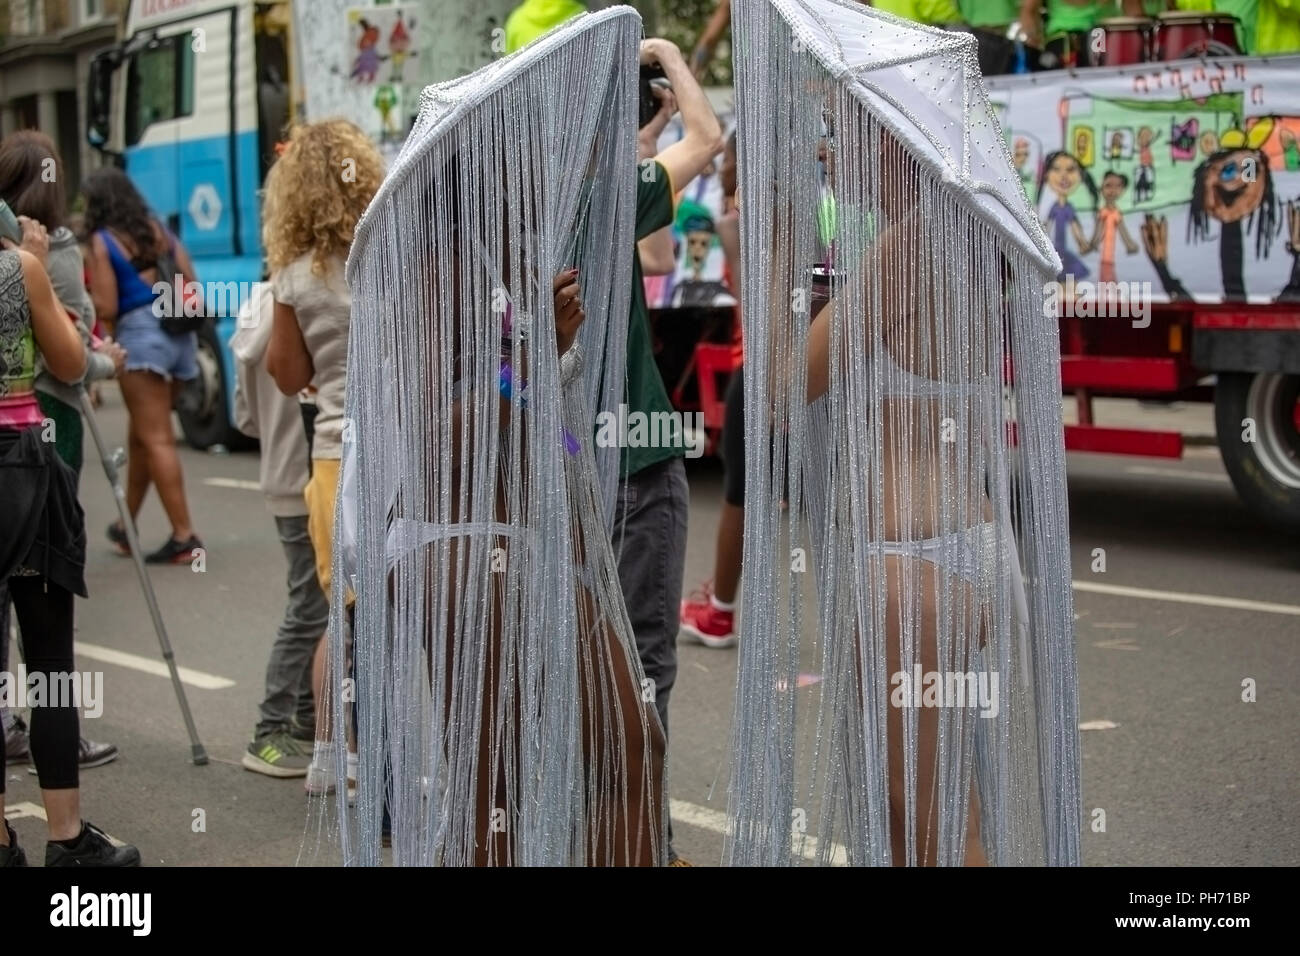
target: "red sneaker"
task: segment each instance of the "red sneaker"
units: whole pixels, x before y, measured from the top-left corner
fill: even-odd
[[[720,610],[713,605],[711,587],[707,584],[703,590],[692,595],[681,603],[680,618],[681,630],[709,648],[723,649],[735,646],[737,639],[734,629],[734,611]]]

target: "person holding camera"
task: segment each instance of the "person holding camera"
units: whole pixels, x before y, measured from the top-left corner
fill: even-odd
[[[677,672],[676,641],[687,535],[688,490],[684,465],[684,435],[668,447],[622,447],[613,537],[621,585],[644,674],[654,682],[655,704],[667,739],[669,698]],[[653,38],[642,42],[640,59],[643,66],[642,100],[650,90],[644,76],[658,73],[666,79],[681,113],[684,137],[639,166],[634,234],[639,242],[673,222],[677,184],[684,185],[704,171],[723,148],[722,130],[712,108],[678,48],[668,40]],[[630,416],[640,413],[650,419],[674,411],[656,363],[643,280],[643,268],[639,252],[634,255],[624,402]],[[669,864],[686,865],[673,852],[669,825]],[[669,107],[674,100],[650,94]]]

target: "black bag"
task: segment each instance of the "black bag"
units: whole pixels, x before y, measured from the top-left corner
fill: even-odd
[[[18,430],[0,428],[0,500],[6,503],[0,511],[0,581],[21,565],[47,576],[50,581],[84,598],[87,594],[84,575],[86,541],[83,512],[77,498],[76,475],[58,456],[53,442],[43,442],[38,426]]]
[[[185,292],[183,286],[179,296],[172,292],[171,301],[160,313],[159,322],[163,331],[172,335],[182,335],[197,332],[202,326],[206,317],[202,314],[191,316],[185,314],[184,306]],[[156,266],[160,279],[168,283],[170,290],[178,276],[184,279],[174,253],[175,244],[173,239],[165,252],[157,255]],[[179,301],[182,307],[179,315],[171,314],[176,311],[174,304]]]

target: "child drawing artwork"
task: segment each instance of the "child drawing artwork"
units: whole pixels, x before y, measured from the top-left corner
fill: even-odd
[[[1129,184],[1128,176],[1115,171],[1107,171],[1103,176],[1100,189],[1102,204],[1096,214],[1096,221],[1091,246],[1092,250],[1100,250],[1099,278],[1101,282],[1117,282],[1115,263],[1116,237],[1122,239],[1127,254],[1132,255],[1138,251],[1138,246],[1128,231],[1118,202]]]
[[[1142,126],[1137,133],[1138,161],[1134,186],[1134,200],[1140,202],[1153,197],[1155,188],[1155,176],[1152,146],[1159,136],[1150,126]]]
[[[1091,247],[1070,198],[1080,185],[1084,185],[1096,205],[1099,193],[1094,181],[1075,156],[1062,150],[1051,153],[1045,161],[1039,183],[1036,203],[1041,204],[1044,188],[1050,189],[1055,198],[1043,222],[1062,261],[1061,277],[1072,275],[1077,278],[1087,277],[1090,273],[1082,259],[1068,248],[1068,239],[1072,237],[1080,254],[1087,253]]]
[[[380,29],[363,18],[358,22],[362,32],[357,44],[357,52],[350,75],[351,79],[367,84],[375,82],[383,58],[379,54]]]
[[[403,80],[403,65],[408,57],[414,55],[411,51],[412,39],[401,11],[399,9],[388,42],[389,56],[392,66],[390,82],[400,84]]]

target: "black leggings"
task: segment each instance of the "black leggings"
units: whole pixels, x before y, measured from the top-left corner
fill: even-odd
[[[43,576],[9,577],[6,581],[21,630],[28,677],[44,673],[47,688],[66,686],[68,681],[51,680],[51,675],[72,675],[76,679],[73,651],[73,594]],[[42,789],[74,789],[78,787],[79,717],[74,701],[58,701],[65,706],[38,706],[30,710],[30,750]],[[0,795],[5,789],[4,751],[0,749]],[[15,690],[24,695],[27,688],[19,687]]]

